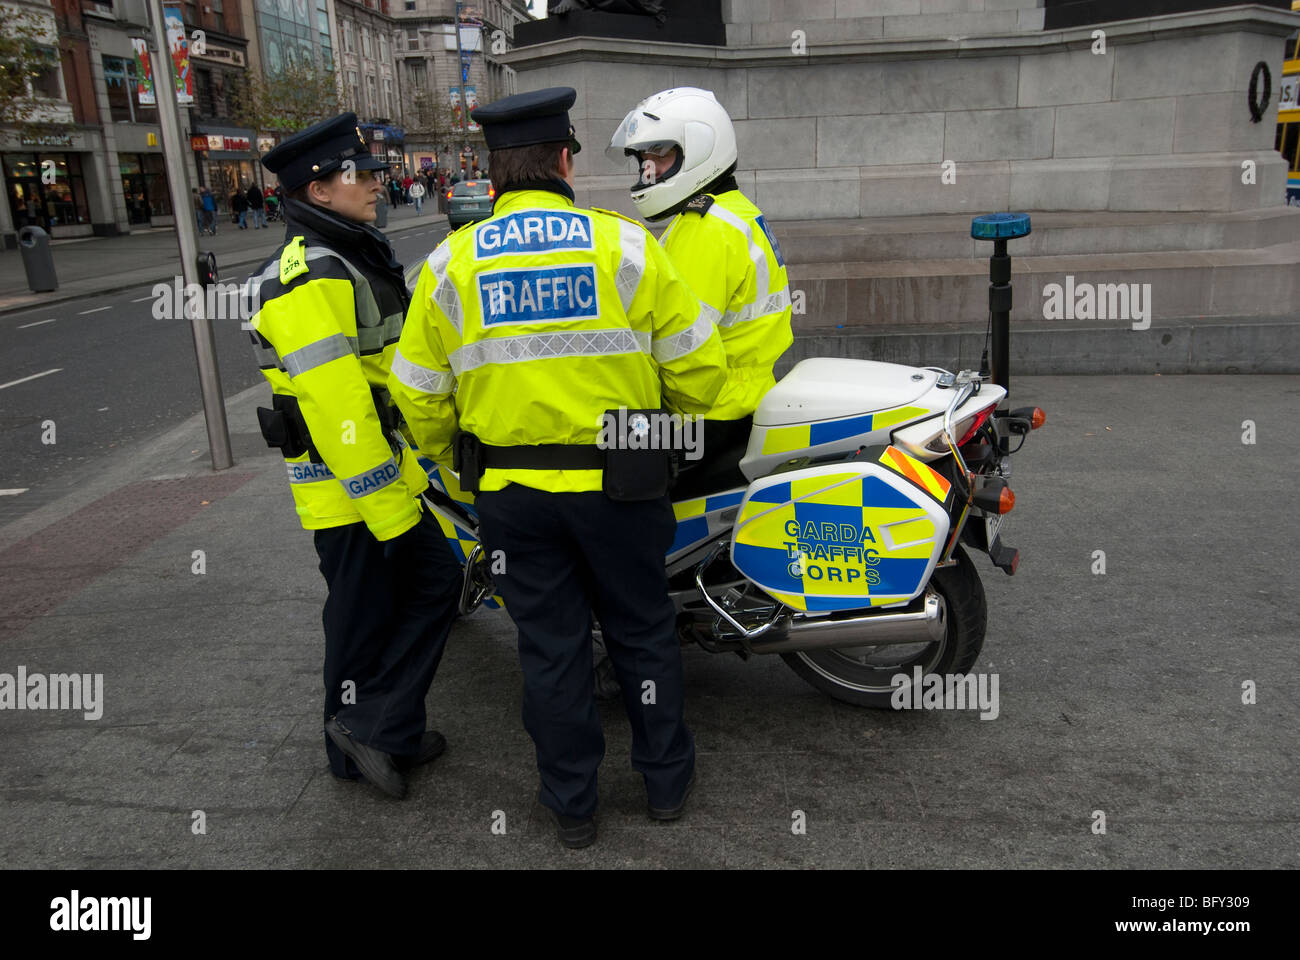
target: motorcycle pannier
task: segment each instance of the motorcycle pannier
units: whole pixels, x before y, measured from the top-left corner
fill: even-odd
[[[832,611],[904,604],[918,595],[929,580],[946,542],[951,522],[941,500],[880,462],[851,462],[826,465],[775,474],[751,483],[740,509],[732,545],[732,561],[737,570],[787,606],[806,611]]]

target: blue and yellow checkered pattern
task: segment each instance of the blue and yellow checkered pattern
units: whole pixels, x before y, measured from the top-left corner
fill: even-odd
[[[737,569],[777,599],[793,608],[811,611],[831,611],[904,602],[920,592],[947,533],[946,516],[886,481],[883,468],[870,463],[848,471],[818,472],[788,480],[755,485],[738,518],[732,558]]]

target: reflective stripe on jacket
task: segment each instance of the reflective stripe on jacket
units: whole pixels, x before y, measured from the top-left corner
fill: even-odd
[[[727,379],[713,406],[705,415],[707,419],[732,420],[752,414],[767,391],[775,384],[773,366],[792,342],[791,303],[787,274],[779,246],[758,208],[736,189],[719,193],[703,215],[688,210],[676,215],[660,242],[694,294],[714,310],[727,357]]]
[[[725,377],[725,355],[710,311],[693,296],[653,237],[639,224],[608,212],[579,209],[564,195],[547,190],[509,190],[497,200],[492,218],[454,232],[431,254],[422,269],[388,383],[420,449],[443,465],[451,464],[450,443],[458,427],[493,445],[596,444],[606,410],[667,407],[677,413],[701,413],[709,408]],[[602,470],[488,470],[480,480],[481,490],[497,490],[512,482],[554,492],[601,490]]]
[[[285,460],[297,512],[304,529],[317,529],[364,521],[376,539],[387,540],[416,525],[421,509],[417,496],[429,483],[413,452],[400,436],[388,437],[384,434],[370,388],[385,388],[404,317],[400,311],[383,316],[369,279],[341,254],[300,236],[292,239],[249,283],[256,310],[251,321],[257,362],[276,394],[295,397],[322,463],[312,463],[308,454]]]

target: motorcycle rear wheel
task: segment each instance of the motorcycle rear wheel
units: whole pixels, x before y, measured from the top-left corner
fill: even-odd
[[[944,637],[917,650],[920,645],[894,646],[867,646],[784,653],[781,657],[801,678],[822,692],[838,700],[855,705],[890,710],[895,689],[891,682],[893,676],[902,673],[911,678],[918,665],[924,674],[964,674],[972,668],[983,646],[987,619],[987,603],[980,578],[967,554],[960,546],[954,553],[955,565],[939,569],[932,578],[931,585],[941,596],[946,606],[947,629]]]

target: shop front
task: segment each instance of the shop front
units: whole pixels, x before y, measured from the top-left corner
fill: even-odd
[[[75,145],[71,135],[25,137],[0,153],[5,192],[14,231],[29,225],[43,227],[53,238],[92,235],[93,228],[83,172],[83,163],[89,163],[90,155],[58,149]]]
[[[363,124],[359,127],[368,144],[372,154],[380,159],[387,165],[389,174],[403,177],[408,173],[404,148],[404,130],[399,127],[377,124]]]
[[[169,225],[173,214],[162,154],[119,154],[119,167],[129,225],[150,225],[157,219],[165,219]]]
[[[191,146],[194,151],[200,185],[205,186],[211,191],[221,212],[229,214],[231,198],[236,191],[245,192],[250,184],[263,185],[265,176],[255,144],[254,130],[244,128],[217,127],[196,124],[191,139]]]

